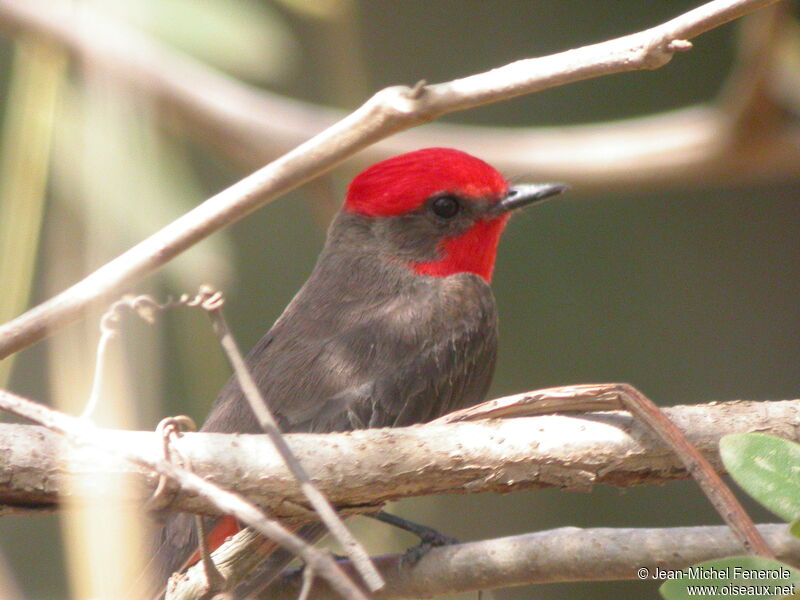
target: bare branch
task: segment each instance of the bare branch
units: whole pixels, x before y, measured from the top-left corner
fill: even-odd
[[[490,71],[449,82],[425,86],[411,95],[409,88],[400,86],[381,90],[356,111],[280,158],[213,197],[58,295],[0,328],[0,359],[43,338],[51,332],[77,319],[88,306],[106,300],[158,268],[196,243],[302,183],[326,172],[356,152],[399,131],[430,121],[442,115],[593,77],[628,71],[657,68],[667,63],[676,51],[688,49],[687,40],[723,23],[773,3],[778,0],[715,0],[659,26],[628,36],[545,57],[518,61]],[[38,10],[19,0],[0,0],[0,15],[28,15]]]
[[[346,514],[376,510],[381,503],[398,498],[446,493],[468,493],[552,487],[586,490],[597,484],[628,486],[687,478],[687,474],[677,457],[644,426],[626,413],[604,412],[573,417],[554,415],[447,424],[432,424],[393,429],[364,430],[333,434],[287,434],[287,443],[323,493]],[[136,502],[149,497],[158,481],[149,470],[136,468],[117,457],[91,450],[73,452],[68,469],[60,462],[59,439],[45,429],[0,423],[0,503],[22,510],[52,509],[69,488],[59,483],[70,473],[103,472],[128,474],[139,483]],[[297,521],[316,520],[299,486],[266,436],[187,433],[176,442],[176,449],[191,461],[196,474],[238,493],[268,510],[274,517]],[[718,440],[728,433],[760,431],[800,442],[800,400],[772,402],[729,402],[667,408],[663,410],[718,471],[722,470],[717,448]],[[161,443],[155,433],[97,430],[92,434],[126,455],[152,462],[161,456]],[[171,508],[214,515],[221,511],[205,498],[178,492]]]
[[[772,69],[751,70],[751,59],[745,51],[744,67],[736,70],[723,102],[654,116],[607,123],[558,127],[499,127],[435,124],[378,142],[354,159],[358,167],[409,150],[435,145],[452,146],[476,153],[503,171],[569,181],[576,191],[674,186],[731,184],[768,178],[796,176],[800,159],[800,127],[788,126],[766,132],[770,141],[753,152],[744,138],[726,135],[734,120],[729,113],[751,95],[752,81],[763,82],[772,74]],[[27,2],[9,0],[0,3],[0,20],[13,27],[33,31],[55,39],[79,60],[85,61],[149,95],[169,126],[177,115],[186,132],[248,167],[271,161],[346,116],[344,112],[292,99],[244,84],[180,54],[115,21],[95,15],[80,21],[67,12],[33,10]],[[746,30],[744,44],[762,48],[761,57],[774,48],[779,32],[764,43],[762,34]],[[797,79],[781,85],[798,87]],[[785,28],[789,18],[782,18],[779,23]]]
[[[622,383],[609,383],[566,386],[541,390],[531,394],[520,394],[490,401],[446,415],[436,421],[445,422],[473,419],[478,415],[497,414],[500,410],[524,415],[524,411],[540,414],[569,411],[604,410],[624,409],[650,428],[678,457],[719,514],[737,535],[748,552],[767,557],[773,557],[769,548],[759,534],[749,516],[726,484],[702,454],[685,437],[682,431],[665,414],[661,409],[635,387]]]
[[[348,577],[344,575],[328,553],[317,550],[237,494],[226,490],[196,474],[177,467],[161,459],[147,459],[136,453],[122,452],[117,444],[96,434],[97,430],[89,421],[64,414],[0,389],[0,410],[7,411],[40,424],[49,429],[67,437],[76,445],[91,448],[97,453],[98,449],[120,460],[136,464],[150,471],[167,477],[180,485],[182,492],[202,497],[222,513],[231,515],[304,560],[306,565],[328,581],[341,597],[350,600],[367,600],[365,595]]]
[[[681,569],[705,560],[735,555],[740,551],[740,545],[728,528],[720,526],[705,526],[656,529],[621,528],[600,528],[582,529],[572,527],[431,549],[417,564],[410,567],[402,564],[402,554],[375,558],[387,582],[386,588],[374,596],[375,600],[400,600],[521,585],[578,581],[648,580],[654,588],[664,580],[657,576],[657,569]],[[792,564],[800,564],[800,541],[790,535],[786,524],[758,525],[759,530],[779,558]],[[302,575],[295,571],[274,582],[260,597],[272,600],[290,600],[296,598],[302,583]],[[309,600],[331,600],[336,597],[323,584],[314,586]],[[648,569],[644,577],[636,571],[641,568]]]
[[[455,422],[502,415],[516,415],[545,414],[594,410],[612,410],[622,408],[646,425],[675,452],[719,514],[739,537],[747,551],[766,557],[772,557],[770,550],[755,528],[754,524],[727,485],[697,448],[687,440],[680,428],[671,421],[660,408],[638,390],[628,384],[611,383],[607,384],[589,384],[557,387],[500,398],[454,412],[439,418],[435,422]]]

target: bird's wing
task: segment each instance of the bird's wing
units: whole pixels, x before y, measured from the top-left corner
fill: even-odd
[[[485,283],[474,275],[456,275],[428,288],[417,297],[402,297],[374,304],[356,314],[343,307],[339,318],[323,323],[314,321],[315,315],[307,310],[286,313],[250,353],[247,359],[256,381],[284,431],[330,432],[369,427],[404,426],[429,420],[453,410],[479,402],[485,397],[494,368],[497,338],[497,318],[493,298]],[[203,430],[219,432],[261,432],[234,378],[222,390]],[[193,531],[184,518],[175,514],[165,530],[157,560],[164,577],[179,567],[197,549]]]
[[[370,309],[363,318],[345,320],[349,325],[336,331],[327,339],[313,341],[295,352],[285,355],[286,365],[303,364],[302,381],[291,381],[292,385],[275,386],[276,381],[289,382],[288,370],[282,378],[280,365],[285,357],[270,359],[279,363],[271,374],[277,378],[263,380],[264,391],[271,404],[284,419],[288,431],[328,432],[370,427],[402,426],[427,421],[452,410],[476,403],[485,398],[494,368],[497,342],[497,317],[493,298],[484,281],[472,275],[454,276],[423,291],[424,297],[400,297]]]

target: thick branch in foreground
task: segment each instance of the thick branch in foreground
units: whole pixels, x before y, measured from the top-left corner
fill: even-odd
[[[554,415],[447,424],[432,424],[396,429],[365,430],[333,434],[294,434],[286,436],[292,450],[318,486],[334,504],[348,512],[369,511],[384,502],[398,498],[446,493],[503,492],[520,489],[550,487],[585,489],[604,483],[623,486],[663,482],[688,476],[674,454],[628,413],[608,412],[571,417]],[[268,509],[273,516],[301,521],[315,518],[295,481],[265,435],[185,434],[178,442],[180,453],[190,459],[196,473]],[[0,503],[19,509],[55,508],[60,493],[68,493],[58,481],[66,474],[57,436],[39,427],[0,424]],[[769,402],[729,402],[667,408],[665,412],[717,469],[721,469],[717,448],[718,440],[726,434],[759,431],[800,442],[800,400]],[[138,482],[143,499],[155,488],[156,477],[148,470],[88,449],[72,453],[71,473],[102,472],[128,474]],[[150,432],[99,431],[93,435],[102,436],[125,453],[151,460],[160,455],[160,440]],[[219,510],[199,496],[177,492],[171,508],[216,515]]]
[[[367,600],[366,596],[339,568],[327,553],[316,549],[277,521],[268,517],[257,507],[234,492],[222,488],[195,473],[176,466],[159,456],[155,459],[143,456],[119,447],[114,441],[95,434],[98,430],[90,421],[65,414],[19,396],[0,389],[0,409],[40,424],[61,435],[73,445],[92,449],[95,455],[105,454],[116,459],[128,462],[165,477],[186,493],[202,497],[215,506],[220,513],[229,514],[303,560],[307,567],[327,580],[343,599],[350,600]],[[203,596],[216,591],[210,580]],[[83,486],[83,492],[89,491],[89,487]]]
[[[431,121],[443,115],[603,75],[660,67],[670,61],[674,53],[691,48],[687,40],[743,15],[773,3],[778,0],[715,0],[665,23],[639,33],[545,57],[521,60],[487,72],[444,83],[410,88],[400,86],[382,90],[353,113],[278,159],[213,197],[61,293],[0,328],[0,359],[33,343],[74,320],[89,306],[109,299],[206,237],[241,218],[280,195],[329,170],[358,151],[397,132]],[[0,0],[0,11],[16,4],[17,14],[21,7],[12,0]]]
[[[572,527],[432,549],[414,567],[402,564],[401,555],[379,557],[375,559],[388,585],[372,597],[376,600],[399,600],[530,584],[583,581],[647,580],[655,587],[664,581],[656,576],[656,569],[681,569],[705,560],[735,555],[741,552],[740,544],[728,528],[721,526],[704,526],[657,529],[617,528],[580,529]],[[800,541],[790,535],[786,524],[758,525],[759,530],[780,559],[794,565],[800,564]],[[291,600],[297,597],[302,581],[301,574],[294,572],[278,580],[259,597],[274,600]],[[315,585],[310,600],[331,600],[337,596],[321,582]],[[636,571],[641,568],[648,569],[644,577]]]

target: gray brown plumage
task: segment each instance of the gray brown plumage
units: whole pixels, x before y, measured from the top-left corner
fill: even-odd
[[[562,191],[563,185],[510,186],[500,174],[485,162],[457,150],[433,148],[395,157],[369,168],[352,181],[344,207],[329,228],[327,241],[312,274],[278,320],[246,357],[257,384],[285,432],[331,432],[358,428],[403,426],[426,421],[484,399],[493,376],[497,347],[497,313],[490,283],[499,237],[512,209]],[[163,530],[154,562],[157,581],[163,582],[196,551],[196,540],[190,517],[173,516]],[[233,378],[220,393],[202,429],[211,432],[259,433],[259,427]]]

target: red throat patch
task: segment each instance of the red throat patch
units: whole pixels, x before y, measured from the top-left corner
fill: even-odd
[[[439,250],[442,256],[441,260],[421,263],[415,263],[411,265],[414,271],[419,274],[441,277],[446,277],[457,273],[468,272],[474,273],[491,282],[500,237],[509,217],[505,215],[489,221],[485,220],[478,221],[470,229],[460,236],[444,240],[440,245]]]

